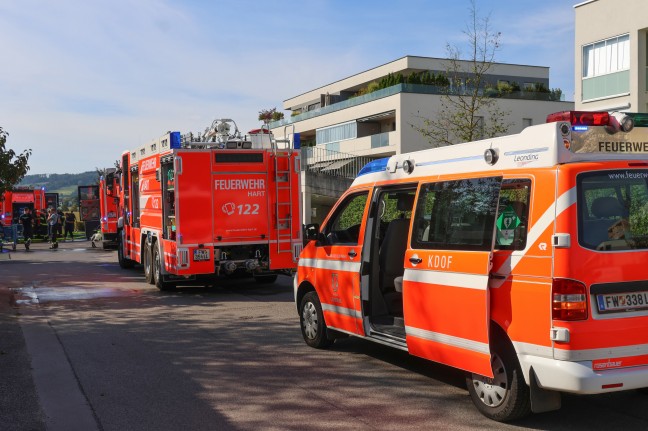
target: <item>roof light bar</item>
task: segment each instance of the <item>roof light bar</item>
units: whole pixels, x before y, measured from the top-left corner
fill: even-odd
[[[607,126],[610,121],[610,116],[608,112],[571,111],[564,111],[547,115],[547,123],[563,121],[568,121],[574,126]]]

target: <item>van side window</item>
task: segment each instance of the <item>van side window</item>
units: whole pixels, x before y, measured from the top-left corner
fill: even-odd
[[[426,184],[422,185],[416,209],[412,247],[424,249],[447,249],[487,251],[491,249],[493,230],[501,181],[501,177],[466,179]]]
[[[499,208],[496,220],[496,237],[495,248],[502,250],[522,250],[526,248],[526,242],[528,227],[529,204],[530,200],[531,181],[527,179],[507,179],[502,182],[502,188],[500,192]]]
[[[325,227],[323,231],[326,238],[326,245],[344,244],[347,245],[357,245],[359,238],[359,233],[364,211],[368,196],[368,192],[365,192],[349,196],[342,202]]]

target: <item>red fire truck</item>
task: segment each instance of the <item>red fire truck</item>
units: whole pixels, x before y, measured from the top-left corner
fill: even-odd
[[[99,186],[95,184],[96,185],[84,185],[78,186],[78,196],[80,221],[84,222],[85,234],[86,238],[90,239],[93,234],[100,228],[100,216],[99,193]]]
[[[99,189],[100,223],[100,227],[102,235],[102,246],[104,249],[117,246],[117,230],[119,195],[119,189],[118,178],[116,174],[116,168],[106,168],[100,178]]]
[[[212,284],[217,276],[249,274],[259,283],[273,283],[279,273],[295,270],[302,245],[300,182],[300,160],[298,135],[292,140],[277,140],[265,129],[243,136],[231,119],[218,119],[202,134],[171,132],[145,145],[123,154],[121,161],[120,188],[120,208],[118,258],[121,267],[130,267],[137,263],[143,264],[146,280],[162,290],[175,288],[178,283],[190,280]]]
[[[7,226],[17,221],[24,208],[29,207],[33,213],[37,224],[39,220],[38,215],[46,210],[46,194],[43,188],[36,188],[29,186],[16,186],[10,191],[5,192],[3,199],[0,203],[0,224]],[[39,232],[38,225],[35,230],[35,232]]]

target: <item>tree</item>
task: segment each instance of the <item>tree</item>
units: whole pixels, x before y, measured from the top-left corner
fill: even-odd
[[[441,105],[440,110],[431,118],[418,115],[413,115],[420,120],[420,124],[409,124],[420,133],[434,146],[449,145],[502,135],[507,132],[511,124],[505,120],[509,113],[501,110],[496,99],[489,97],[486,91],[486,76],[493,64],[496,53],[499,49],[499,41],[501,33],[491,31],[489,16],[482,18],[478,15],[476,0],[471,0],[470,19],[463,33],[467,36],[470,55],[468,59],[462,61],[460,48],[454,45],[446,44],[448,56],[446,67],[447,85],[442,86]]]
[[[31,153],[31,149],[26,150],[17,155],[14,150],[6,148],[6,142],[9,134],[0,127],[0,200],[4,199],[4,193],[10,190],[19,183],[29,170],[28,160]]]
[[[275,108],[269,109],[264,109],[260,111],[259,110],[259,115],[258,119],[266,124],[270,123],[272,121],[276,121],[280,120],[284,118],[284,114],[281,112],[277,112],[276,110],[276,106]]]

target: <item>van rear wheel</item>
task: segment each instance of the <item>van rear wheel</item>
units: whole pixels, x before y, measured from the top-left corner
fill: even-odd
[[[525,383],[521,368],[514,353],[511,348],[495,347],[491,352],[491,365],[494,375],[493,379],[475,374],[468,374],[466,378],[467,387],[473,402],[479,411],[485,416],[495,421],[506,422],[521,418],[531,413],[529,388]]]
[[[325,323],[322,309],[320,301],[316,292],[312,291],[306,294],[302,299],[300,305],[299,312],[302,335],[307,345],[316,348],[324,348],[329,346],[334,342],[327,337],[327,327]]]

